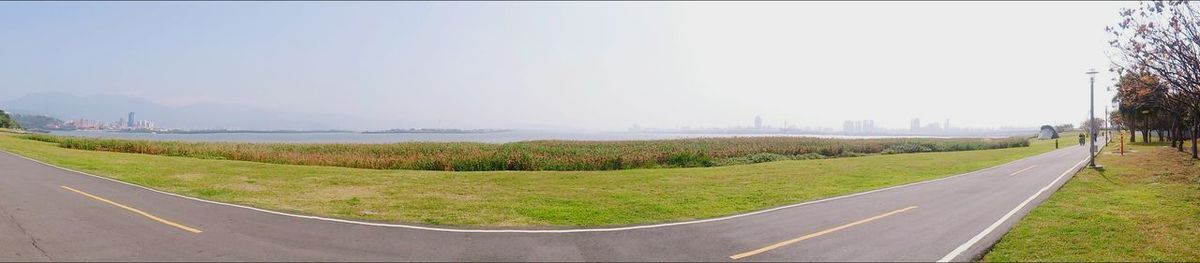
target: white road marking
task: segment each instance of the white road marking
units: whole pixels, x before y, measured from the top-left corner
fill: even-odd
[[[992,224],[966,242],[962,244],[937,261],[940,262],[947,262],[957,257],[963,252],[981,240],[985,236],[992,232],[1001,224],[1006,221],[1018,211],[1027,205],[1058,182],[1067,175],[1073,173],[1079,166],[1087,161],[1087,158],[1079,162],[1063,173],[1053,181],[1029,197]]]
[[[1036,165],[1032,165],[1032,166],[1019,170],[1010,174],[1010,176],[1015,176],[1015,175],[1033,168],[1037,166]]]

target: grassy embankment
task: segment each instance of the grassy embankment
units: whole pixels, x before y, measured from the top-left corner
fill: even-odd
[[[804,159],[821,159],[833,157],[854,157],[863,155],[977,150],[1028,146],[1028,141],[1023,138],[985,139],[979,138],[935,139],[927,138],[901,139],[833,139],[790,137],[758,137],[631,141],[531,141],[500,144],[460,142],[420,142],[385,144],[301,144],[253,143],[185,142],[107,139],[39,135],[29,135],[31,139],[57,143],[65,148],[215,159],[250,161],[281,164],[333,166],[355,168],[453,171],[545,170],[574,171],[614,170],[646,168],[706,167]]]
[[[1138,261],[1200,261],[1200,168],[1188,155],[1168,147],[1166,142],[1126,144],[1126,155],[1112,154],[1118,148],[1115,141],[1097,158],[1097,163],[1103,165],[1103,170],[1084,169],[1047,200],[1016,225],[985,257],[984,261]]]
[[[947,176],[997,165],[1054,149],[1054,141],[1038,141],[1027,147],[972,151],[900,154],[814,160],[784,161],[732,166],[668,169],[636,169],[605,171],[507,171],[461,172],[362,169],[321,166],[304,166],[67,149],[45,142],[23,139],[15,135],[0,135],[0,149],[66,167],[170,192],[208,199],[283,211],[343,218],[398,222],[471,226],[588,226],[635,224],[714,217]]]

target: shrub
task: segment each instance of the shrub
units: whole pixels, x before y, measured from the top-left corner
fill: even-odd
[[[747,156],[748,160],[752,163],[761,163],[766,162],[788,160],[793,160],[790,156],[772,153],[757,153]]]
[[[674,167],[703,167],[712,166],[714,162],[712,159],[699,153],[684,152],[671,155],[666,159],[665,164]]]

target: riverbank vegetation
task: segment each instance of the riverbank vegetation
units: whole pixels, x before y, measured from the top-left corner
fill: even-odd
[[[518,142],[499,144],[460,142],[419,142],[384,144],[304,144],[153,141],[70,137],[45,135],[27,135],[28,139],[54,143],[61,147],[74,149],[259,162],[282,164],[330,166],[357,168],[455,171],[550,170],[568,171],[615,170],[644,168],[706,167],[785,160],[818,159],[883,154],[980,150],[1029,146],[1028,138],[920,138],[842,139],[792,137],[749,137],[630,141],[567,141],[551,140]]]
[[[544,227],[626,225],[716,217],[949,176],[994,166],[1056,149],[1053,140],[1033,141],[1031,146],[989,150],[878,155],[860,157],[771,162],[733,166],[667,169],[634,169],[607,171],[502,171],[460,172],[362,169],[320,166],[304,166],[69,149],[50,143],[24,139],[17,135],[0,135],[0,149],[56,165],[164,191],[200,198],[287,212],[341,218],[406,223],[490,227]]]
[[[9,129],[20,129],[21,127],[17,122],[10,117],[7,113],[2,110],[0,110],[0,128]]]

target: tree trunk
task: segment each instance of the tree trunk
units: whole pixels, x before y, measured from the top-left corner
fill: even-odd
[[[1136,131],[1134,128],[1130,128],[1130,141],[1131,143],[1135,143],[1136,141]]]
[[[1198,155],[1197,148],[1197,141],[1196,139],[1198,134],[1197,133],[1200,129],[1196,129],[1195,125],[1194,125],[1192,130],[1191,137],[1192,137],[1191,142],[1192,158],[1195,159],[1200,159],[1200,155]]]
[[[1179,135],[1177,136],[1176,136],[1178,141],[1179,141],[1177,148],[1179,152],[1184,152],[1184,150],[1183,146],[1185,142],[1185,135],[1184,137],[1185,132],[1191,132],[1185,129],[1187,128],[1182,126],[1181,124]]]
[[[1177,142],[1177,129],[1176,125],[1172,124],[1169,129],[1169,130],[1168,134],[1171,145],[1171,147],[1175,147],[1175,146]]]
[[[1190,133],[1190,136],[1192,136],[1192,159],[1200,159],[1200,155],[1195,155],[1200,153],[1196,153],[1196,135],[1197,137],[1196,132],[1200,132],[1200,128],[1196,128],[1196,127],[1200,126],[1200,121],[1193,121],[1192,124],[1192,133]]]
[[[1184,152],[1183,146],[1184,142],[1183,137],[1184,129],[1183,125],[1176,124],[1173,132],[1171,136],[1173,140],[1173,147],[1176,147],[1179,152]]]

